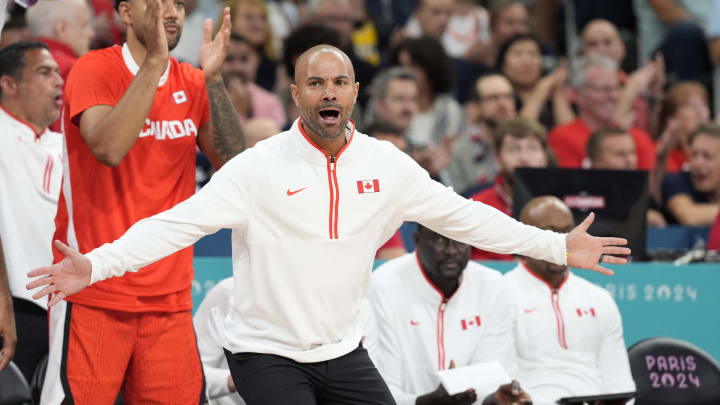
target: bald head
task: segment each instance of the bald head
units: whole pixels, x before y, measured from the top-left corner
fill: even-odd
[[[351,82],[355,83],[355,78],[354,69],[348,56],[340,49],[330,45],[317,45],[304,52],[297,58],[295,66],[295,83],[302,83],[314,66],[334,57],[342,61],[345,68],[345,74],[350,78]]]
[[[554,196],[540,196],[529,201],[523,208],[520,215],[520,221],[526,224],[534,226],[543,229],[547,229],[559,232],[567,232],[573,227],[573,215],[569,208],[558,198]]]

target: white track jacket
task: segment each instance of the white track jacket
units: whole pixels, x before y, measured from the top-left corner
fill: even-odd
[[[512,376],[516,369],[512,336],[512,328],[514,321],[514,308],[508,297],[501,273],[470,261],[462,274],[460,286],[448,300],[430,281],[422,270],[416,254],[411,253],[383,264],[372,275],[369,298],[375,319],[368,334],[376,341],[374,347],[368,349],[372,359],[388,385],[398,405],[414,405],[418,396],[435,390],[440,383],[435,372],[448,368],[451,360],[459,367],[491,361],[499,361]],[[491,392],[478,393],[479,402]]]
[[[517,377],[522,386],[533,398],[535,404],[555,403],[560,397],[626,392],[636,390],[631,374],[623,334],[620,314],[614,301],[607,291],[571,273],[563,284],[556,290],[532,272],[522,262],[504,276],[516,309],[515,338],[519,369]]]
[[[451,238],[494,252],[519,254],[562,264],[566,262],[565,235],[527,226],[482,203],[470,201],[431,179],[426,172],[408,156],[389,143],[374,140],[349,128],[346,135],[347,145],[334,157],[328,156],[303,132],[299,118],[289,130],[261,142],[227,162],[197,194],[172,208],[135,224],[118,241],[101,246],[88,254],[92,266],[91,283],[139,269],[223,228],[232,228],[234,304],[224,323],[225,347],[232,352],[253,352],[279,355],[301,362],[325,361],[345,355],[357,347],[363,334],[359,315],[362,301],[366,295],[375,252],[405,221],[414,221]]]

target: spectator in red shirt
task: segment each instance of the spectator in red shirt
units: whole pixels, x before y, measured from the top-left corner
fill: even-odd
[[[501,211],[510,216],[512,215],[512,182],[515,169],[521,167],[543,168],[555,164],[554,157],[547,144],[546,140],[547,132],[541,125],[535,121],[519,117],[505,121],[498,125],[494,133],[495,149],[495,156],[499,172],[492,186],[472,196],[471,199],[485,203]],[[513,260],[512,255],[504,255],[472,248],[472,260]]]
[[[27,10],[26,17],[31,36],[47,44],[53,57],[60,67],[60,73],[63,79],[67,79],[68,74],[75,61],[81,56],[88,52],[94,33],[91,17],[91,12],[87,2],[83,0],[65,0],[61,1],[41,1]]]
[[[720,212],[716,219],[714,224],[711,229],[707,246],[708,250],[720,250]]]
[[[72,67],[78,58],[88,52],[94,33],[91,16],[91,11],[86,0],[65,0],[61,1],[41,1],[27,10],[26,17],[29,30],[31,36],[47,45],[51,54],[59,66],[61,76],[65,82]],[[62,132],[61,121],[60,117],[56,122],[51,125],[50,129],[56,132]]]
[[[589,54],[581,58],[578,69],[575,74],[574,80],[577,96],[576,102],[579,108],[579,114],[578,118],[567,124],[554,127],[549,136],[548,141],[556,156],[561,167],[576,168],[589,167],[589,162],[586,158],[586,144],[592,132],[606,126],[613,126],[620,87],[617,64],[610,57],[593,54]],[[655,159],[655,148],[650,138],[646,132],[632,127],[629,131],[633,138],[637,149],[638,163],[638,168],[642,170],[649,170],[654,167]]]

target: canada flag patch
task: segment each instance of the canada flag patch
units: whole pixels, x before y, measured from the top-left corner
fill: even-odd
[[[173,100],[175,104],[181,104],[186,102],[187,101],[187,97],[184,91],[180,90],[173,93],[172,94]]]
[[[379,179],[374,179],[370,180],[357,180],[357,187],[359,194],[372,193],[376,193],[380,191],[379,183]]]

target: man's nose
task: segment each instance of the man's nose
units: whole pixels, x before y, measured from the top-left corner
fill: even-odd
[[[323,98],[326,100],[335,100],[336,98],[336,92],[333,85],[329,85],[325,86]]]

